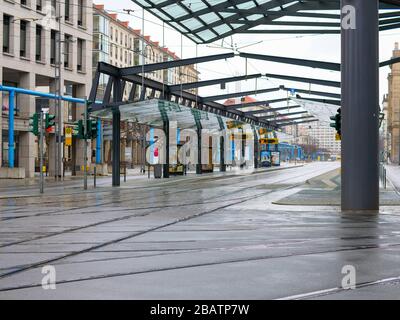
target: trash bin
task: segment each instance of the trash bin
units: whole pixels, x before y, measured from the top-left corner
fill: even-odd
[[[154,165],[154,177],[157,178],[157,179],[162,177],[162,165],[158,164],[156,165]]]

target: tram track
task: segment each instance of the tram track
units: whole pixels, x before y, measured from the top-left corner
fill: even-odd
[[[62,214],[59,212],[64,212],[76,210],[86,209],[94,207],[99,207],[112,204],[120,204],[139,199],[144,200],[143,195],[137,196],[137,198],[132,198],[132,194],[128,194],[128,198],[117,200],[111,200],[107,202],[93,204],[93,205],[84,206],[68,208],[61,210],[55,210],[47,211],[31,215],[25,215],[21,216],[9,217],[3,220],[8,220],[26,218],[42,216],[50,215],[56,213],[60,215]],[[204,183],[204,179],[191,179],[193,180],[188,181],[176,180],[170,182],[182,182],[185,184],[197,184]],[[120,189],[118,190],[120,194],[123,193],[124,195],[131,192],[131,190],[140,189],[138,190],[147,189],[146,185],[144,188],[136,187],[125,189]],[[172,192],[165,191],[161,196],[180,193],[187,192],[183,185],[179,187],[184,188],[179,191],[170,191]],[[233,179],[248,179],[248,177],[237,175],[230,176],[224,177],[224,180]],[[166,183],[153,186],[148,186],[148,188],[152,188],[156,188],[154,192],[161,190],[165,187]],[[39,204],[44,204],[48,205],[55,204],[60,204],[60,201],[48,201]],[[268,171],[255,173],[250,177],[256,177],[261,174],[267,174],[274,171]],[[195,191],[200,190],[205,188],[203,186],[196,188],[190,189],[190,191]],[[13,212],[13,208],[8,210],[3,210],[2,214],[6,213]],[[206,177],[205,179],[210,179],[213,183],[212,177]],[[303,175],[299,175],[294,177],[295,178],[301,177]],[[101,192],[110,192],[110,190],[105,190]],[[154,196],[151,195],[146,198],[151,198]],[[62,195],[56,196],[61,197],[65,195]],[[92,200],[90,199],[82,199],[85,200]],[[70,194],[66,195],[70,197]]]
[[[59,261],[63,259],[75,256],[95,250],[113,244],[149,233],[160,229],[174,225],[178,223],[190,220],[223,209],[252,200],[253,200],[271,193],[285,190],[297,187],[302,183],[297,183],[286,187],[274,190],[270,190],[266,192],[262,192],[252,196],[246,197],[242,199],[234,201],[231,203],[222,205],[210,210],[206,210],[198,213],[181,218],[176,219],[173,221],[144,230],[108,241],[80,250],[71,252],[60,256],[40,261],[29,265],[23,268],[13,270],[9,272],[0,275],[0,280],[5,278],[28,270]],[[279,183],[289,180],[284,178],[283,180],[274,183]],[[297,176],[300,177],[305,174],[302,174]],[[291,176],[290,179],[294,179]]]
[[[102,242],[82,249],[70,252],[29,264],[23,264],[22,267],[13,266],[11,271],[6,272],[0,275],[0,280],[18,274],[49,264],[56,263],[68,258],[73,257],[109,246],[114,244],[159,230],[183,222],[212,213],[265,196],[272,193],[279,192],[297,187],[303,183],[303,181],[298,183],[289,182],[286,186],[244,197],[224,200],[224,204],[209,210],[204,210],[194,214],[188,215],[182,218],[177,218],[169,222],[154,226],[141,231],[137,231],[111,240]],[[106,221],[102,221],[87,225],[37,237],[12,243],[15,244],[27,243],[40,239],[48,238],[62,234],[65,234],[102,224],[106,225],[115,221],[134,218],[133,214],[128,216],[119,217]],[[304,177],[304,172],[300,174],[292,175],[284,179],[278,179],[268,183],[274,185],[281,185],[289,180]],[[235,190],[218,195],[207,199],[208,201],[212,198],[216,199],[228,196],[240,192],[237,188]],[[259,187],[266,184],[261,181],[252,186],[245,186],[240,190],[245,190]],[[207,204],[207,201],[202,201],[195,203],[189,203],[185,205],[200,205]],[[226,178],[233,178],[246,179],[243,176],[234,176]],[[306,174],[318,175],[318,172],[310,172]],[[200,189],[205,189],[208,187],[203,185]],[[130,198],[122,201],[132,201]],[[140,210],[149,209],[149,207],[145,207]],[[7,247],[13,244],[6,244]],[[1,291],[7,290],[5,287]],[[180,190],[181,193],[186,190]],[[269,173],[265,171],[263,174]],[[220,201],[213,201],[215,203]],[[183,206],[181,204],[176,206]],[[192,188],[190,191],[193,192]],[[246,180],[248,181],[248,176]]]
[[[57,280],[57,285],[104,279],[153,273],[158,272],[172,271],[192,268],[214,266],[235,263],[258,261],[274,259],[290,258],[304,256],[308,256],[362,250],[381,248],[381,245],[363,245],[361,246],[353,246],[341,249],[312,251],[293,254],[287,254],[272,256],[264,256],[248,257],[237,259],[228,259],[220,261],[189,264],[169,267],[153,268],[145,270],[122,272],[109,273],[87,277],[83,277],[75,279]],[[324,289],[275,299],[279,300],[296,300],[316,298],[345,291],[345,289],[339,287]],[[386,278],[372,281],[368,281],[356,284],[356,288],[359,289],[365,287],[384,284],[396,283],[400,283],[400,276],[393,276],[395,277]],[[41,284],[26,284],[28,285],[23,285],[11,287],[0,288],[0,292],[33,288],[37,287],[41,287]],[[384,246],[388,248],[400,246],[400,243],[394,243]],[[33,269],[34,267],[29,266],[25,268]],[[162,256],[166,254],[158,254]]]

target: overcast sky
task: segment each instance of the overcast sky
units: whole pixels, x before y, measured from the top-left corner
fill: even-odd
[[[307,35],[303,36],[289,35],[236,35],[225,39],[224,47],[234,43],[239,47],[259,42],[258,44],[241,49],[242,52],[247,52],[335,62],[340,62],[340,35]],[[162,22],[149,13],[145,12],[144,30],[146,35],[150,35],[153,40],[164,44],[178,55],[187,58],[196,56],[196,44],[184,37],[166,25],[163,32]],[[248,60],[248,74],[255,73],[270,73],[300,76],[322,79],[340,81],[340,72],[331,72],[315,69],[255,60]],[[236,75],[245,75],[245,59],[237,57],[229,60],[199,64],[198,68],[201,73],[200,78],[204,80],[219,78]],[[93,1],[97,4],[103,3],[108,11],[117,12],[120,20],[129,21],[132,28],[142,29],[142,9],[130,0],[104,0],[102,1]],[[240,82],[242,91],[253,90],[256,86],[260,89],[273,87],[283,84],[288,87],[309,89],[309,84],[262,78],[256,82],[254,79]],[[390,59],[395,42],[400,40],[400,31],[393,30],[380,33],[380,61]],[[199,94],[204,96],[234,92],[239,87],[232,83],[227,85],[226,90],[222,90],[217,86],[202,88]],[[213,48],[210,46],[220,46],[222,41],[220,40],[210,45],[197,45],[197,52],[198,56],[223,53],[233,51]],[[380,97],[387,93],[387,78],[390,67],[380,68]],[[285,96],[284,92],[254,95],[257,99],[262,100],[272,98],[280,98]],[[339,92],[338,89],[312,85],[311,90]],[[131,9],[136,10],[130,15],[124,14],[122,9]]]

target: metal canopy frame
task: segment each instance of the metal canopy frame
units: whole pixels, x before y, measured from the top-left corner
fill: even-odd
[[[290,88],[279,88],[290,92],[294,95],[302,93],[341,101],[343,107],[342,120],[342,160],[341,206],[343,211],[378,211],[379,207],[379,127],[377,115],[379,111],[379,68],[400,61],[393,59],[379,64],[378,50],[379,31],[391,30],[400,27],[400,0],[227,0],[199,0],[194,2],[190,0],[132,0],[176,30],[198,44],[209,43],[236,34],[341,34],[341,64],[333,64],[329,62],[298,60],[287,58],[274,58],[270,61],[341,71],[341,94]],[[357,22],[362,28],[342,28],[340,22],[346,15],[347,4],[355,8],[354,15]],[[280,127],[318,121],[318,119],[291,118],[285,122],[272,122]],[[219,105],[209,100],[208,104],[218,109]],[[383,12],[379,9],[395,9],[395,12]],[[231,108],[231,112],[237,115],[238,110]],[[368,141],[359,137],[369,137]],[[359,118],[357,122],[349,120]]]
[[[179,32],[197,43],[210,43],[237,33],[304,34],[313,34],[317,33],[330,34],[340,34],[340,15],[323,12],[329,10],[340,10],[340,0],[305,0],[301,1],[285,0],[201,0],[195,2],[188,0],[177,1],[169,0],[131,0]],[[391,30],[400,26],[400,12],[385,14],[379,15],[379,24],[380,30]],[[400,9],[400,0],[380,0],[380,9]],[[330,20],[321,22],[309,19],[318,18]],[[287,20],[286,17],[296,17],[299,21]],[[259,29],[263,26],[269,26],[269,29]],[[284,26],[290,29],[280,28]],[[313,12],[303,12],[307,10]]]
[[[266,109],[262,109],[250,111],[244,113],[249,115],[252,114],[263,114],[280,111],[284,110],[288,110],[302,107],[299,105],[287,105],[287,106],[272,108]],[[258,116],[259,118],[263,118],[263,116]]]
[[[202,97],[183,90],[186,89],[226,82],[238,81],[243,80],[243,76],[234,77],[191,83],[184,89],[184,84],[180,85],[169,85],[141,76],[137,72],[143,70],[157,70],[156,67],[162,69],[174,68],[181,65],[197,63],[221,59],[225,59],[227,55],[216,55],[214,56],[202,57],[198,58],[177,60],[164,62],[151,65],[136,66],[131,68],[119,68],[103,62],[99,62],[89,99],[94,102],[91,110],[96,111],[107,108],[117,108],[122,105],[128,104],[134,102],[136,90],[140,89],[140,98],[136,101],[141,101],[148,98],[145,93],[147,89],[151,89],[151,94],[149,98],[154,98],[157,93],[160,98],[167,101],[176,102],[186,106],[223,116],[235,120],[239,120],[256,126],[265,127],[272,130],[277,128],[267,121],[258,119],[256,116],[246,114],[234,108],[229,109],[224,105],[215,101],[235,96],[243,96],[256,93],[270,92],[279,91],[282,87],[264,89],[210,97]],[[101,74],[109,75],[109,79],[102,102],[98,102],[97,93]],[[127,82],[132,83],[132,90],[127,101],[123,101],[122,96],[115,98],[113,93],[117,86],[121,86],[122,93]],[[252,77],[258,77],[261,76],[257,74]],[[145,68],[149,66],[153,66],[150,68]]]
[[[275,103],[286,101],[288,100],[287,96],[286,98],[281,98],[269,100],[265,100],[252,102],[245,102],[238,104],[226,105],[226,106],[229,110],[230,108],[235,109],[245,108],[249,107],[258,106],[263,106]]]

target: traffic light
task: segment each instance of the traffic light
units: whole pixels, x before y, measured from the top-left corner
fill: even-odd
[[[77,137],[79,139],[83,139],[85,138],[84,133],[84,129],[83,120],[80,120],[74,123],[73,132],[73,136]]]
[[[35,113],[34,115],[30,117],[29,124],[29,131],[33,133],[36,136],[40,135],[39,134],[39,115],[41,114]]]
[[[55,115],[47,114],[46,113],[45,122],[45,129],[48,129],[55,126]]]
[[[89,100],[86,100],[86,104],[88,112],[90,113],[92,111],[92,107],[93,101]]]
[[[329,125],[336,129],[338,140],[342,139],[341,138],[341,109],[340,107],[337,111],[337,114],[334,116],[332,116],[331,115],[330,120],[335,121]]]
[[[87,125],[88,130],[87,134],[87,138],[91,139],[95,139],[96,138],[98,134],[97,129],[97,120],[88,120],[88,127]]]
[[[379,116],[379,127],[383,126],[382,125],[383,120],[385,120],[385,114],[384,113],[380,113]]]

